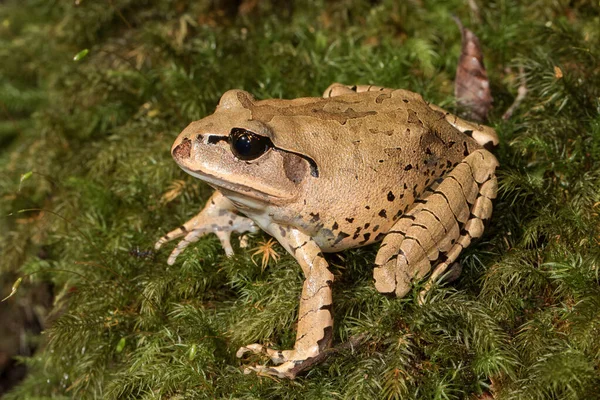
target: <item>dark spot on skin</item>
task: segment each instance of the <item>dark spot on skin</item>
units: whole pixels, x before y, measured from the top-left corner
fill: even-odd
[[[282,227],[281,226],[279,227],[281,236],[284,237],[286,236],[286,230]]]
[[[350,236],[350,235],[344,232],[339,232],[333,244],[334,246],[338,244],[341,241]]]
[[[428,146],[425,151],[426,154],[428,155],[432,155],[432,152],[430,148]]]
[[[386,236],[385,233],[380,233],[375,237],[375,241],[377,242],[381,240]]]
[[[385,209],[382,209],[378,214],[379,216],[383,218],[387,218],[387,214]]]
[[[454,141],[449,141],[447,145],[448,148],[452,148],[453,146],[456,142]]]
[[[489,151],[493,151],[495,148],[496,147],[492,141],[487,141],[489,142],[485,143],[483,147],[487,150]]]
[[[370,225],[370,223],[366,223],[364,226],[364,229],[368,229]]]
[[[173,150],[172,154],[174,158],[180,159],[189,158],[191,153],[191,140],[187,138],[184,138],[180,144],[174,149]]]
[[[467,142],[465,142],[467,141],[463,142],[464,149],[464,153],[463,153],[465,157],[469,155],[469,151],[467,146]]]
[[[378,95],[375,101],[377,104],[381,104],[385,99],[387,99],[391,98],[391,93],[383,93],[379,95]]]
[[[384,162],[384,160],[380,160],[377,162],[382,163]]]
[[[375,232],[379,229],[379,225],[375,225],[373,229],[373,232]]]
[[[407,122],[409,123],[418,124],[422,126],[423,124],[421,120],[418,117],[415,111],[411,109],[408,110],[408,115]]]
[[[401,210],[399,210],[393,218],[393,220],[397,220],[398,219],[403,215],[403,211]]]
[[[473,131],[471,130],[466,130],[464,131],[463,132],[463,133],[471,137],[472,137]]]
[[[333,335],[333,328],[330,326],[328,326],[323,329],[323,336],[321,339],[317,341],[317,344],[319,348],[319,350],[323,351],[329,347],[331,343]],[[273,374],[277,376],[277,373]],[[331,310],[330,313],[332,312]]]
[[[408,187],[406,183],[404,183],[403,186],[404,189],[406,190]]]
[[[285,152],[283,158],[283,165],[285,173],[287,178],[295,184],[300,184],[306,175],[307,175],[308,167],[306,160],[300,157],[295,154]]]
[[[388,192],[387,196],[387,200],[391,202],[394,201],[395,197],[392,191]]]
[[[332,227],[333,230],[337,230],[338,228],[339,227],[337,222],[334,222],[333,226]]]
[[[355,218],[345,218],[346,221],[350,223],[353,223],[354,219]]]
[[[365,209],[370,210],[370,206],[366,205],[368,206],[365,206]]]
[[[368,241],[369,241],[371,234],[369,233],[365,233],[363,236],[364,240],[359,243],[362,244],[363,244],[367,242]]]
[[[357,228],[353,236],[353,240],[354,239],[358,238],[360,232],[362,228],[363,227],[357,227]]]
[[[320,220],[320,216],[319,213],[311,213],[309,214],[311,217],[311,222],[316,222]]]
[[[409,164],[405,166],[404,170],[407,171],[411,170],[412,169],[412,165],[410,164]]]
[[[231,226],[233,225],[233,220],[229,220],[228,224]]]
[[[333,235],[334,237],[333,231],[329,229],[320,229],[320,232],[322,236],[327,238],[327,240],[333,240]]]
[[[407,99],[403,99],[404,104],[405,103],[408,103],[410,101]]]

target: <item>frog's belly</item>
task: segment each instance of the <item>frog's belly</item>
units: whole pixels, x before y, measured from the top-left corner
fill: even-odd
[[[340,214],[328,215],[324,212],[318,213],[312,213],[313,218],[316,216],[321,218],[320,220],[307,223],[304,219],[296,226],[312,238],[324,252],[335,252],[351,248],[368,245],[382,240],[402,213],[394,209],[387,210],[379,207],[377,210],[372,210],[364,209],[365,212],[355,213],[353,217],[345,213]]]

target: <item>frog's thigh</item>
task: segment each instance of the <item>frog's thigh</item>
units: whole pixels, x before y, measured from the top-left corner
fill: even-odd
[[[470,244],[472,238],[480,237],[483,232],[484,221],[491,216],[492,208],[491,199],[495,198],[497,190],[497,183],[494,172],[498,164],[494,156],[483,148],[469,155],[446,176],[433,192],[416,204],[412,210],[396,222],[385,238],[376,257],[374,275],[376,288],[383,293],[394,293],[401,298],[410,290],[412,280],[422,278],[437,264],[431,279],[437,278],[454,262],[462,250]]]
[[[293,350],[276,351],[256,344],[243,347],[237,352],[238,358],[248,351],[266,353],[276,363],[284,363],[276,367],[257,366],[249,369],[262,373],[284,377],[293,378],[299,373],[311,365],[310,359],[315,357],[330,346],[333,330],[332,297],[331,285],[334,278],[318,245],[308,236],[293,228],[278,225],[268,230],[296,259],[300,265],[305,275],[300,302],[296,341]]]
[[[498,145],[499,141],[498,137],[494,129],[490,127],[465,120],[460,118],[455,115],[450,113],[442,108],[430,103],[428,105],[430,108],[443,114],[447,122],[460,131],[470,136],[483,147],[489,150]]]

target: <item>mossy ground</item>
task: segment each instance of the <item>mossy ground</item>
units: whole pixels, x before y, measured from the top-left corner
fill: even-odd
[[[480,1],[478,14],[463,1],[296,1],[293,8],[282,2],[245,2],[239,13],[225,1],[141,0],[6,0],[0,6],[0,193],[0,240],[2,283],[6,291],[17,276],[34,272],[9,301],[24,295],[38,281],[53,283],[57,303],[37,354],[25,360],[31,374],[6,399],[41,398],[249,398],[376,398],[461,399],[491,394],[501,399],[599,399],[600,375],[600,220],[600,5],[597,1],[515,0]],[[371,282],[376,245],[327,257],[335,275],[335,343],[366,333],[366,342],[354,351],[343,351],[294,381],[244,375],[234,352],[241,345],[260,340],[283,348],[292,346],[302,273],[288,254],[265,269],[251,261],[252,250],[238,248],[235,258],[226,258],[215,237],[206,237],[185,252],[171,268],[166,265],[167,250],[152,254],[153,241],[199,211],[211,190],[180,171],[169,155],[170,144],[183,127],[211,112],[224,90],[241,87],[259,98],[317,96],[332,82],[363,83],[410,89],[446,108],[453,109],[453,81],[460,49],[460,34],[451,16],[456,15],[480,37],[495,102],[489,122],[500,134],[500,195],[484,238],[462,253],[463,273],[457,283],[433,290],[424,305],[417,304],[418,287],[403,300],[378,295]],[[529,94],[510,120],[500,118],[516,96],[522,67]],[[261,233],[250,239],[250,249],[268,238]],[[47,210],[16,213],[31,208]]]

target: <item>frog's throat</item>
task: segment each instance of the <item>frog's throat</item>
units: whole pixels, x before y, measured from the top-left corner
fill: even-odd
[[[288,200],[291,198],[282,196],[279,194],[265,192],[255,188],[238,183],[232,183],[215,176],[199,170],[192,170],[186,167],[180,166],[184,171],[192,176],[201,180],[214,187],[224,189],[231,192],[237,193],[243,196],[270,203],[276,201],[283,201]]]

